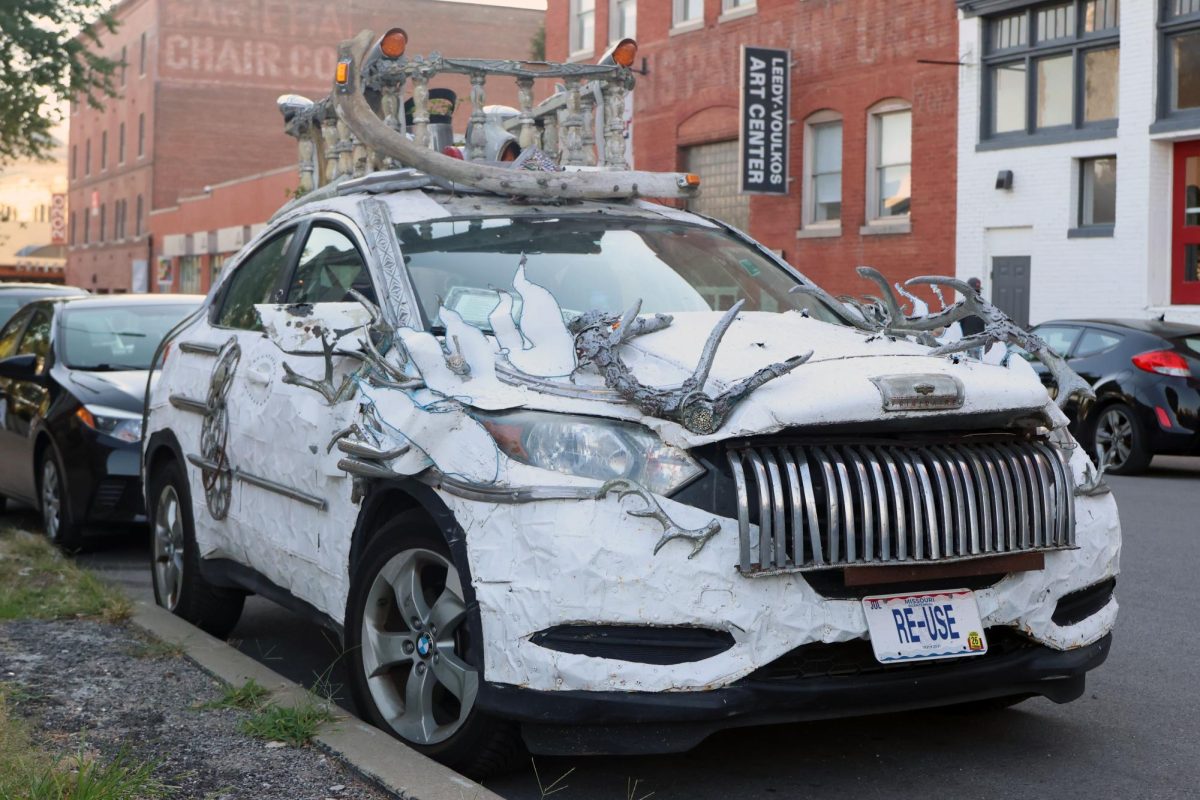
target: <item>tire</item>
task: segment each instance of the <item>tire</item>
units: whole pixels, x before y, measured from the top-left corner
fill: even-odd
[[[345,632],[352,696],[363,718],[424,754],[476,779],[512,768],[525,756],[516,724],[487,716],[472,706],[481,681],[482,643],[472,640],[459,576],[445,540],[420,512],[409,512],[391,520],[376,533],[353,569]],[[420,698],[414,705],[408,697]]]
[[[69,495],[66,479],[66,473],[53,446],[46,447],[38,467],[39,482],[38,487],[39,506],[42,515],[43,529],[49,541],[65,552],[72,553],[79,551],[83,544],[82,527],[73,519],[66,500]]]
[[[1103,448],[1108,464],[1106,472],[1118,475],[1132,475],[1144,472],[1153,456],[1146,445],[1146,434],[1133,409],[1124,403],[1115,403],[1103,407],[1096,412],[1096,418],[1090,427],[1089,449],[1098,463],[1100,458],[1100,449]]]
[[[177,462],[171,461],[156,468],[149,482],[150,562],[155,599],[157,604],[219,639],[225,639],[239,621],[246,595],[242,592],[212,585],[204,579],[199,569],[200,561],[195,535],[188,485]]]

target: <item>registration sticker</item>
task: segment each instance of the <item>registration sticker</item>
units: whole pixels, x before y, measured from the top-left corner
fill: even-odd
[[[987,642],[973,591],[965,588],[932,592],[871,596],[862,600],[874,653],[880,663],[893,663],[984,655],[987,651]]]

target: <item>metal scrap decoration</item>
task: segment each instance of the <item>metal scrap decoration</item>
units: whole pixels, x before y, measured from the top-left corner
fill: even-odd
[[[893,287],[879,271],[862,265],[856,272],[880,287],[882,296],[867,295],[862,298],[839,298],[857,310],[862,319],[854,321],[860,329],[885,336],[914,338],[933,347],[932,355],[943,355],[987,347],[994,343],[1011,344],[1026,350],[1045,365],[1055,380],[1058,388],[1056,401],[1061,409],[1076,395],[1083,405],[1096,399],[1093,390],[1042,338],[1022,328],[966,283],[950,277],[922,276],[910,279],[904,283],[904,287],[931,286],[942,302],[940,310],[924,314],[906,315]],[[984,323],[984,331],[946,344],[938,344],[932,337],[934,332],[970,316],[978,316]],[[948,306],[937,290],[943,286],[956,290],[963,298]],[[811,286],[793,287],[792,292],[811,292]]]
[[[645,505],[640,508],[627,508],[626,511],[630,516],[656,519],[663,527],[663,533],[653,549],[655,555],[669,542],[676,539],[685,540],[691,544],[692,551],[687,558],[694,558],[714,535],[720,531],[720,523],[715,519],[709,521],[702,529],[686,529],[671,519],[654,497],[646,488],[628,478],[620,478],[607,481],[595,494],[597,500],[603,499],[611,492],[616,492],[619,501],[629,496],[635,496],[641,499]]]
[[[228,438],[228,413],[227,400],[233,378],[240,360],[241,351],[236,337],[231,336],[219,350],[211,375],[208,395],[202,423],[200,443],[201,457],[208,463],[216,465],[216,469],[201,471],[207,507],[214,520],[223,520],[229,512],[232,484],[232,473],[229,467],[226,449]]]
[[[640,300],[620,318],[600,311],[585,312],[568,323],[568,330],[575,335],[576,350],[580,366],[593,365],[604,378],[607,385],[647,415],[675,421],[694,434],[709,435],[721,427],[736,404],[753,391],[772,380],[786,374],[811,359],[812,351],[763,368],[714,397],[704,391],[721,339],[734,321],[744,302],[740,300],[724,314],[707,339],[695,370],[680,386],[672,388],[649,387],[639,382],[617,352],[618,347],[635,337],[663,329],[673,321],[669,315],[658,314],[646,320],[639,317]]]

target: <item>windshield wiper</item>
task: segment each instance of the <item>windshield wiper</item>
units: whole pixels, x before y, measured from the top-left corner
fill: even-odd
[[[148,367],[140,365],[116,363],[103,363],[94,365],[73,367],[76,369],[87,371],[145,371]]]

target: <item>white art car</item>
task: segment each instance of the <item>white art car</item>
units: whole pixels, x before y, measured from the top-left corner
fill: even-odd
[[[1115,501],[1025,359],[988,365],[965,355],[992,340],[1016,344],[1048,363],[1065,398],[1089,391],[1051,351],[964,285],[948,279],[914,280],[897,292],[875,271],[862,271],[879,300],[836,301],[762,246],[722,223],[640,198],[693,196],[696,176],[634,172],[623,167],[620,125],[595,126],[579,112],[582,90],[595,85],[609,114],[624,109],[629,45],[595,65],[407,59],[395,31],[344,43],[334,94],[316,104],[288,97],[282,107],[299,145],[302,196],[288,205],[228,265],[201,309],[166,337],[148,405],[143,458],[158,603],[220,637],[232,631],[247,593],[259,593],[319,621],[342,636],[359,713],[423,752],[476,776],[502,768],[517,753],[643,753],[685,750],[721,728],[958,704],[992,708],[1036,695],[1070,702],[1110,650],[1120,535]],[[535,107],[528,92],[507,123],[477,119],[464,161],[431,150],[424,79],[440,70],[490,77],[559,76],[567,90]],[[900,296],[924,282],[950,292],[941,310],[907,315]],[[931,334],[971,312],[985,319],[985,334],[940,347]],[[488,160],[505,136],[520,147],[523,165]],[[410,125],[399,110],[407,80],[416,87]]]

